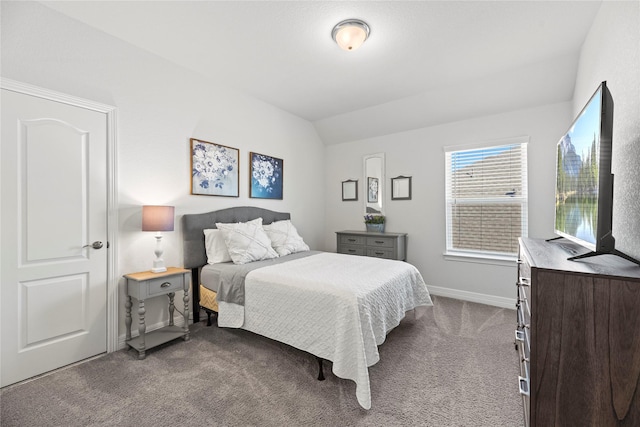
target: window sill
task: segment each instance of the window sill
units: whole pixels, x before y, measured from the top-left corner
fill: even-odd
[[[452,261],[466,262],[496,265],[514,267],[517,260],[517,255],[509,255],[489,254],[481,253],[459,252],[450,251],[443,254],[445,260]]]

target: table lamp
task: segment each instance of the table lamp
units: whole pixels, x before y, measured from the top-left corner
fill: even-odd
[[[174,231],[174,206],[143,206],[142,211],[142,231],[156,231],[156,236],[155,237],[157,242],[155,252],[156,258],[153,263],[152,273],[158,273],[167,271],[162,258],[163,251],[161,245],[162,231]]]

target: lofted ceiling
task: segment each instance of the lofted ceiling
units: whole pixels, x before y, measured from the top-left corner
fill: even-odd
[[[147,1],[45,1],[44,5],[171,61],[312,122],[325,144],[346,142],[485,115],[572,100],[580,49],[600,6],[600,1],[185,1]],[[330,36],[334,25],[347,18],[360,18],[371,27],[371,36],[360,49],[350,52],[340,50]]]

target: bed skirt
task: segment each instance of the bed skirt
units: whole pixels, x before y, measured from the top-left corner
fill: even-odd
[[[218,307],[218,303],[216,298],[217,294],[213,291],[201,285],[200,286],[200,298],[199,305],[203,308],[216,312],[219,311]]]

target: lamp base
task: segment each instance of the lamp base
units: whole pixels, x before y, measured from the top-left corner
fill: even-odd
[[[163,251],[161,246],[161,242],[162,236],[160,232],[158,232],[155,237],[156,239],[156,247],[155,252],[156,258],[153,262],[153,268],[150,270],[154,273],[166,272],[167,270],[165,266],[164,261],[162,258]]]
[[[167,269],[162,258],[157,258],[153,263],[153,268],[150,270],[154,273],[159,273],[167,271]]]

